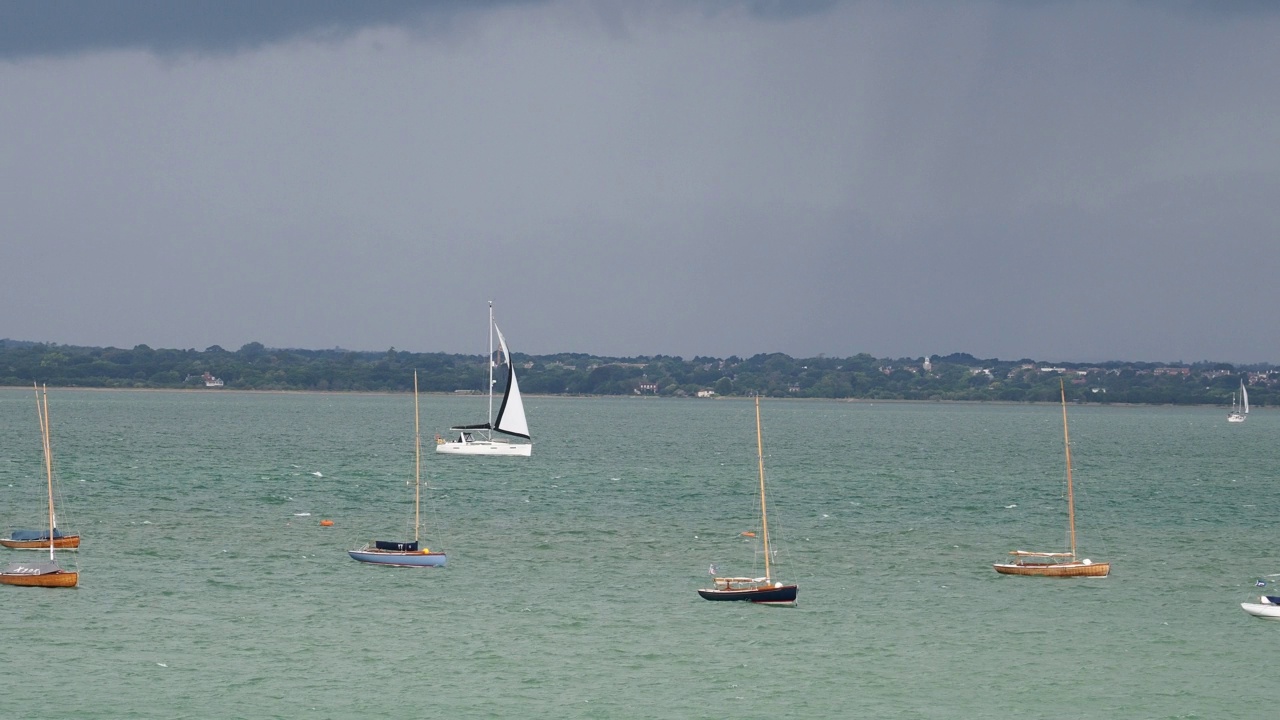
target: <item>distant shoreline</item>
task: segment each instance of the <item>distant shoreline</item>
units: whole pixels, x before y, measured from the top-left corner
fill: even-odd
[[[1228,407],[1248,389],[1252,407],[1280,406],[1280,367],[1266,365],[1238,367],[1221,363],[1131,363],[1116,361],[1093,365],[1022,360],[979,359],[964,353],[911,358],[875,358],[865,353],[847,358],[793,358],[780,352],[728,358],[648,356],[613,358],[571,353],[547,356],[517,355],[502,359],[502,372],[519,373],[521,387],[530,397],[751,397],[756,394],[777,399],[823,399],[854,402],[908,402],[1054,403],[1064,388],[1069,401],[1083,404],[1202,406]],[[141,344],[132,349],[26,345],[0,339],[0,385],[26,386],[33,379],[56,386],[101,390],[210,390],[266,392],[395,393],[412,390],[412,370],[419,373],[422,391],[438,397],[486,389],[497,364],[487,370],[482,356],[429,353],[270,349],[254,342],[232,352],[215,346],[205,351],[154,349]]]
[[[229,388],[126,388],[67,386],[55,386],[50,389],[98,392],[181,393],[295,395],[325,395],[344,396],[367,395],[400,396],[412,391],[348,390],[297,390]],[[832,402],[858,404],[1006,405],[1010,406],[1031,405],[1059,405],[1057,401],[961,400],[878,399],[862,398],[819,398],[782,397],[766,399],[773,401],[800,402]],[[648,401],[684,400],[706,402],[749,400],[752,396],[718,396],[714,398],[666,397],[652,395],[554,394],[528,394],[523,397],[547,400],[564,399],[622,399]],[[1225,406],[1218,404],[1128,403],[1088,403],[1072,402],[1072,406],[1134,408],[1159,407],[1215,408]],[[436,397],[486,397],[481,393],[463,393],[432,391],[422,391],[420,395]],[[7,385],[0,385],[0,390],[31,391],[31,387]],[[1261,406],[1252,410],[1257,412],[1267,409]]]

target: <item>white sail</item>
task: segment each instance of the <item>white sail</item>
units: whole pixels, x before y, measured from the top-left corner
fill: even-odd
[[[449,440],[437,435],[436,453],[460,455],[509,455],[531,457],[532,444],[527,442],[512,442],[505,438],[494,436],[498,433],[526,440],[531,439],[522,400],[509,351],[500,331],[493,319],[493,309],[491,301],[489,307],[489,376],[488,393],[489,413],[484,424],[456,425],[451,428],[459,433]],[[493,416],[494,368],[500,364],[507,367],[507,384],[497,416]],[[493,352],[493,337],[496,332],[499,341],[501,360],[495,363]]]
[[[498,338],[503,359],[508,369],[508,382],[502,405],[494,422],[493,429],[506,434],[528,439],[530,435],[512,360],[501,331],[495,323],[494,328]]]
[[[1240,393],[1239,404],[1237,404],[1235,392],[1233,393],[1232,400],[1232,407],[1231,411],[1228,415],[1228,422],[1233,423],[1242,423],[1247,419],[1248,409],[1248,399],[1246,385],[1242,376],[1240,384]]]

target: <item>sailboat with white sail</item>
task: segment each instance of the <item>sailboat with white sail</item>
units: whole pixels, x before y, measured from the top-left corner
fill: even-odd
[[[36,390],[36,401],[43,446],[43,457],[47,489],[48,519],[48,531],[46,545],[49,551],[49,559],[45,561],[22,561],[9,563],[0,570],[0,584],[35,587],[75,587],[78,583],[78,572],[62,568],[55,559],[56,539],[56,519],[54,499],[51,441],[47,393],[47,387],[42,394],[37,385]]]
[[[415,370],[414,377],[415,450],[414,537],[413,541],[393,541],[375,540],[359,549],[347,551],[354,560],[366,563],[404,567],[433,567],[446,565],[447,553],[439,551],[432,551],[428,548],[420,548],[421,449],[419,425],[418,398],[418,378]]]
[[[759,475],[759,498],[761,518],[761,537],[764,560],[764,577],[739,577],[719,576],[715,565],[711,565],[711,574],[715,576],[712,588],[698,589],[698,594],[704,599],[714,601],[746,601],[763,604],[793,606],[797,603],[798,588],[797,584],[785,584],[773,578],[770,540],[766,499],[759,397],[755,397],[758,471]],[[743,533],[751,537],[755,533]]]
[[[1232,409],[1227,418],[1229,423],[1242,423],[1246,421],[1249,410],[1248,397],[1246,386],[1243,377],[1240,382],[1239,403],[1233,393]]]
[[[493,456],[531,456],[532,442],[512,442],[509,438],[531,440],[527,421],[512,359],[504,338],[494,319],[493,304],[489,301],[489,327],[488,410],[487,421],[482,424],[462,425],[451,427],[451,438],[437,437],[436,452],[445,454]],[[493,412],[494,398],[494,367],[500,365],[506,368],[506,385],[496,417]],[[493,350],[493,338],[497,337],[501,357],[495,361]]]
[[[1077,553],[1075,509],[1072,474],[1072,466],[1065,397],[1065,387],[1060,379],[1060,388],[1066,461],[1066,480],[1070,552],[1042,552],[1015,550],[1008,553],[1014,557],[1013,562],[993,564],[996,573],[1013,575],[1059,577],[1104,577],[1109,574],[1110,562],[1098,562],[1087,559],[1078,559]]]

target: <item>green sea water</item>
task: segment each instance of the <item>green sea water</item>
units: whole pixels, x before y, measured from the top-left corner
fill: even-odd
[[[406,537],[413,512],[412,397],[405,395],[53,391],[49,393],[63,525],[84,535],[82,550],[58,556],[82,572],[77,590],[0,587],[0,661],[5,669],[0,718],[462,718],[1263,718],[1280,698],[1271,660],[1280,625],[1246,616],[1238,607],[1280,582],[1275,527],[1280,514],[1279,415],[1256,411],[1244,425],[1227,425],[1223,408],[1075,407],[1069,409],[1082,554],[1113,563],[1110,578],[1063,580],[999,576],[990,567],[1011,549],[1062,550],[1066,536],[1061,414],[1057,406],[763,401],[771,528],[779,544],[780,576],[801,586],[796,609],[707,602],[696,596],[713,562],[726,574],[758,573],[753,545],[739,533],[755,527],[755,427],[751,401],[532,397],[524,400],[536,443],[532,459],[435,456],[433,432],[484,417],[483,399],[423,396],[425,545],[450,553],[446,569],[395,569],[356,564],[344,552],[372,538]],[[38,526],[43,513],[39,437],[32,390],[0,389],[0,528]]]

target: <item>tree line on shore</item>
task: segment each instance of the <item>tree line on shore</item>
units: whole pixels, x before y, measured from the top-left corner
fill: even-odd
[[[979,359],[963,353],[923,358],[876,358],[866,353],[844,358],[794,358],[781,353],[758,354],[748,358],[679,357],[662,355],[619,358],[570,353],[538,356],[516,353],[512,357],[523,393],[575,395],[738,396],[896,400],[1041,402],[1058,400],[1059,377],[1065,380],[1069,399],[1075,402],[1200,405],[1229,405],[1242,380],[1248,384],[1251,406],[1265,406],[1280,403],[1280,370],[1268,364],[1241,366],[1217,362],[1175,363],[1124,362],[1080,363]],[[489,376],[485,356],[397,351],[274,349],[253,341],[232,352],[215,345],[204,350],[154,349],[142,344],[129,349],[74,346],[0,339],[0,385],[47,385],[104,388],[205,388],[211,386],[251,390],[364,391],[409,391],[416,368],[424,392],[482,392]]]

